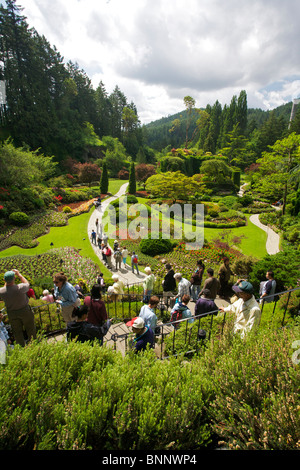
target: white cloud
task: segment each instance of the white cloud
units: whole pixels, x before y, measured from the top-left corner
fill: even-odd
[[[300,2],[296,0],[222,0],[126,0],[25,0],[19,0],[29,25],[35,27],[40,34],[44,34],[51,44],[55,45],[66,61],[78,62],[79,66],[85,70],[96,88],[101,79],[109,93],[117,84],[129,101],[133,101],[137,107],[140,119],[144,123],[183,110],[183,96],[190,95],[195,97],[197,107],[205,107],[208,103],[213,104],[217,99],[223,105],[243,89],[247,91],[248,105],[268,109],[300,96],[299,83],[300,76],[299,47],[300,34],[298,22],[300,15]],[[270,89],[270,84],[276,84],[276,88]]]
[[[263,103],[264,107],[268,109],[272,109],[278,106],[282,105],[287,102],[300,97],[300,80],[284,80],[276,85],[276,89],[257,91],[255,95],[259,101]]]

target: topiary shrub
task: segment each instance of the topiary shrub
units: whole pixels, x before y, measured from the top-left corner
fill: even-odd
[[[23,226],[28,224],[29,222],[29,216],[26,214],[22,212],[14,212],[10,214],[9,219],[11,222],[18,226]]]
[[[138,199],[136,198],[137,197],[131,194],[128,194],[127,197],[127,203],[132,204],[138,203]]]
[[[173,247],[173,245],[171,241],[167,239],[143,239],[140,244],[140,248],[141,252],[148,255],[153,256],[164,253],[167,253],[171,251]]]
[[[63,212],[66,213],[71,213],[72,211],[72,209],[68,206],[66,206],[63,208]]]
[[[209,209],[208,211],[208,215],[214,218],[218,217],[218,211],[215,209]]]
[[[251,195],[247,194],[244,195],[239,199],[239,203],[242,204],[243,207],[246,207],[253,203],[253,197]]]

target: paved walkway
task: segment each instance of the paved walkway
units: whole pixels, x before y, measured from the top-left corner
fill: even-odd
[[[114,348],[124,356],[128,347],[125,335],[131,333],[131,328],[129,329],[124,322],[122,322],[112,325],[104,340],[106,346]],[[115,195],[103,201],[100,209],[95,209],[91,215],[88,225],[88,233],[90,241],[91,242],[91,238],[90,237],[92,229],[96,230],[96,226],[95,222],[98,217],[99,224],[102,224],[102,217],[109,204],[114,200],[125,194],[128,184],[126,182]],[[251,222],[266,232],[268,235],[266,246],[268,254],[276,254],[279,250],[279,236],[270,228],[262,224],[259,220],[259,214],[255,214],[250,217]],[[117,272],[119,276],[123,281],[125,285],[142,282],[145,274],[140,271],[140,275],[131,272],[131,266],[127,265],[126,269],[117,270],[113,269],[111,273]],[[216,297],[215,302],[218,307],[228,305],[229,301]],[[94,251],[102,263],[102,254],[98,247],[91,243],[92,246]],[[193,314],[195,307],[195,302],[190,302],[188,306]],[[244,192],[245,185],[242,185],[239,194],[240,198]],[[65,340],[65,335],[60,335],[59,340]],[[157,355],[161,354],[157,345]],[[122,335],[116,341],[115,340],[119,335]],[[54,338],[56,342],[59,338]]]
[[[245,189],[248,185],[248,183],[246,183],[240,186],[240,191],[239,189],[238,195],[239,197],[243,197]]]
[[[269,227],[263,224],[259,221],[259,214],[254,214],[250,216],[249,220],[255,225],[266,232],[267,233],[267,237],[266,248],[268,254],[272,255],[278,253],[280,250],[279,246],[280,244],[280,236]],[[240,188],[238,195],[241,198],[244,194],[245,189],[248,184],[249,183],[244,183]],[[278,210],[277,206],[276,209]]]
[[[280,244],[280,236],[269,227],[263,224],[259,221],[259,214],[252,214],[249,219],[252,223],[266,232],[268,237],[267,236],[266,249],[268,254],[272,255],[278,253],[280,250],[279,246]]]
[[[124,356],[128,347],[128,340],[126,339],[126,335],[133,332],[130,327],[129,329],[123,321],[112,325],[104,339],[105,345],[112,348],[120,352]],[[126,182],[115,195],[108,198],[102,202],[100,209],[95,209],[92,213],[88,223],[88,234],[91,245],[95,253],[99,258],[102,263],[102,256],[101,252],[97,246],[91,243],[91,233],[93,229],[96,231],[96,221],[97,217],[100,225],[101,224],[103,215],[109,204],[114,200],[125,194],[128,184]],[[131,265],[127,265],[127,267],[120,270],[113,269],[112,274],[116,272],[123,281],[125,285],[139,283],[137,282],[142,282],[146,275],[141,272],[138,276],[135,272],[134,275],[131,270]],[[228,301],[218,298],[214,301],[218,307],[228,305]],[[53,342],[57,341],[66,340],[66,335],[64,334],[48,340]],[[193,314],[195,309],[195,302],[189,302],[188,306]],[[168,326],[164,326],[164,334],[169,334],[173,327]],[[156,352],[159,358],[161,346],[157,344],[156,347]]]
[[[112,202],[126,193],[128,183],[125,183],[115,195],[108,198],[103,201],[100,208],[96,208],[92,213],[88,223],[88,231],[89,239],[95,253],[99,258],[102,263],[102,254],[100,249],[95,245],[91,243],[91,233],[93,229],[96,231],[96,220],[98,217],[99,223],[99,227],[102,222],[102,218],[105,211],[111,202]],[[146,275],[142,271],[138,276],[136,273],[132,273],[131,264],[127,264],[125,269],[123,266],[121,269],[116,270],[114,260],[112,260],[113,267],[112,274],[117,273],[125,285],[137,283],[142,282]]]

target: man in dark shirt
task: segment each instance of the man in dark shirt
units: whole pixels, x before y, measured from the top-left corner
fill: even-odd
[[[216,315],[218,312],[218,308],[214,301],[210,297],[210,291],[207,289],[203,289],[202,297],[199,298],[196,303],[194,315],[196,316],[202,314],[210,312],[215,312]]]
[[[207,271],[208,277],[205,281],[202,289],[199,295],[199,297],[201,296],[204,290],[205,289],[209,289],[210,293],[210,299],[215,300],[220,288],[220,283],[218,279],[214,277],[214,272],[212,268],[208,268]]]
[[[171,265],[169,263],[165,265],[167,272],[167,273],[164,278],[163,283],[163,300],[166,306],[171,308],[172,309],[175,303],[172,299],[170,298],[174,296],[174,291],[176,291],[176,281],[174,278],[174,270],[173,270]]]
[[[76,307],[73,312],[72,316],[76,318],[74,321],[68,322],[67,327],[67,340],[75,340],[81,342],[92,341],[96,339],[102,344],[104,336],[106,335],[111,325],[111,321],[107,320],[102,326],[93,325],[87,321],[88,309],[88,305],[81,305],[80,307]]]
[[[274,274],[273,271],[267,271],[266,276],[267,281],[264,281],[260,283],[260,303],[264,302],[263,301],[267,303],[275,301],[274,300],[274,295],[276,288],[276,282],[274,278]]]

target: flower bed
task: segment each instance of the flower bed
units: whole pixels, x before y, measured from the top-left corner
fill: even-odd
[[[79,215],[83,213],[88,212],[93,205],[97,198],[94,198],[87,201],[84,201],[66,204],[61,205],[57,208],[59,212],[63,212],[63,211],[65,207],[70,207],[71,211],[72,212],[68,213],[68,217],[73,217],[71,216]]]
[[[63,210],[65,207],[69,207],[73,210],[78,209],[81,205],[85,203],[87,201],[79,201],[81,202],[76,202],[72,203],[59,205],[57,208],[58,212],[63,212]]]
[[[165,275],[165,263],[170,263],[173,267],[174,271],[180,272],[189,279],[196,266],[197,260],[202,259],[206,267],[210,267],[219,266],[224,256],[227,256],[231,262],[232,262],[243,255],[238,251],[233,249],[227,250],[213,246],[212,244],[208,244],[199,250],[187,250],[185,246],[185,242],[180,242],[173,250],[172,252],[156,258],[160,258],[160,263],[155,270],[155,274],[159,277],[163,278]]]
[[[94,284],[99,268],[94,262],[89,259],[82,257],[75,248],[66,247],[68,248],[56,249],[51,250],[47,253],[33,256],[26,256],[22,255],[2,258],[0,258],[0,276],[5,273],[5,271],[15,268],[19,270],[34,285],[35,279],[40,278],[52,277],[54,273],[64,271],[71,283],[72,282],[77,282],[79,278],[84,279],[85,283],[90,287]]]

